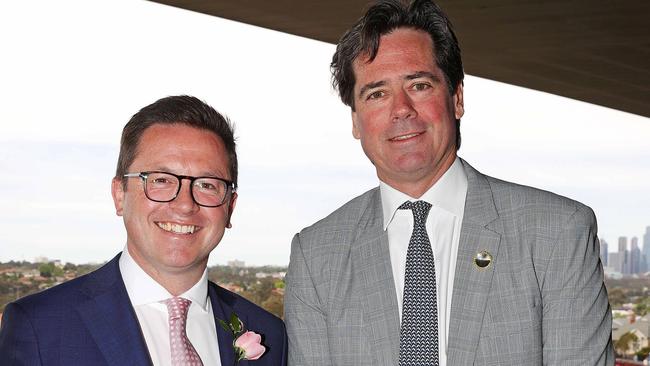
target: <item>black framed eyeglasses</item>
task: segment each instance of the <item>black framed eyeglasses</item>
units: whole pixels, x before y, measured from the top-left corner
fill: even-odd
[[[183,178],[190,181],[191,195],[195,203],[204,207],[218,207],[224,204],[229,196],[234,192],[234,186],[233,182],[221,178],[213,177],[196,177],[181,175],[160,171],[147,171],[143,172],[126,173],[123,177],[127,178],[138,177],[142,179],[145,194],[148,199],[152,201],[161,203],[173,201],[178,195],[180,191]]]

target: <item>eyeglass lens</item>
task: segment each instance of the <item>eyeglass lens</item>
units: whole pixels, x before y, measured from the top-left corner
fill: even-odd
[[[150,199],[155,201],[166,202],[173,200],[179,192],[180,181],[176,176],[166,173],[154,172],[156,173],[149,173],[146,179],[145,186],[145,192]],[[191,188],[194,199],[199,205],[210,206],[218,206],[224,202],[227,192],[227,184],[219,179],[213,178],[199,178],[194,180]]]

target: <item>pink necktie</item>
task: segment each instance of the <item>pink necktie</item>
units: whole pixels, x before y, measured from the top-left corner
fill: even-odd
[[[186,328],[187,314],[192,301],[179,297],[173,297],[162,302],[167,306],[169,321],[169,334],[171,353],[171,364],[174,366],[203,366],[201,359],[189,340],[186,333]]]

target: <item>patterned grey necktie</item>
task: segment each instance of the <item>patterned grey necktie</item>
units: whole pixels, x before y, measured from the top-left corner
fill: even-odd
[[[411,209],[414,217],[414,226],[407,252],[400,338],[399,366],[438,366],[438,320],[435,269],[433,253],[425,225],[431,205],[425,201],[407,202],[398,207],[401,209]]]

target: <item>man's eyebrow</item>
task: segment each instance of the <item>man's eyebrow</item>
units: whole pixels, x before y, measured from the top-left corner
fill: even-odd
[[[360,90],[358,95],[359,97],[360,98],[367,90],[383,86],[386,84],[386,81],[381,80],[383,81],[378,81],[369,83],[363,86]]]
[[[440,78],[433,74],[433,73],[426,71],[419,71],[412,74],[406,75],[404,78],[407,80],[411,80],[419,78],[428,78],[434,81],[439,82],[440,82]]]
[[[148,171],[156,171],[173,173],[173,169],[172,171],[168,166],[164,165],[155,165],[152,169],[148,169]]]

